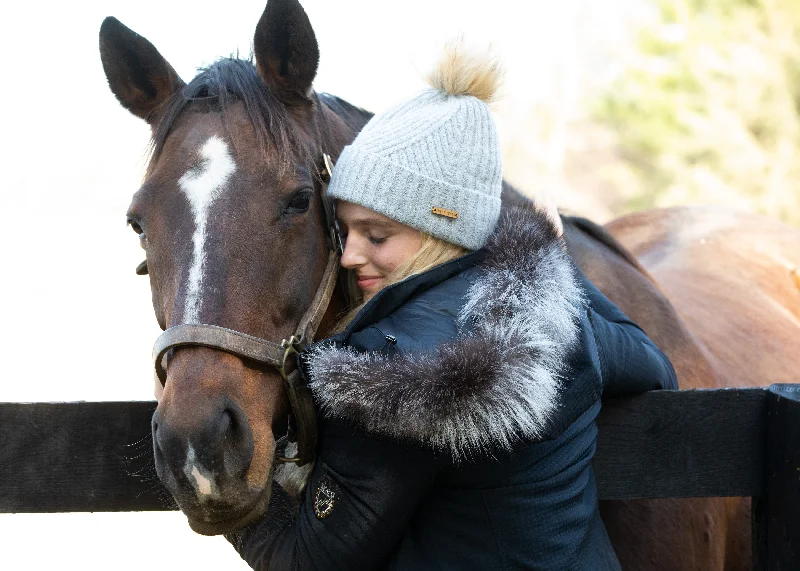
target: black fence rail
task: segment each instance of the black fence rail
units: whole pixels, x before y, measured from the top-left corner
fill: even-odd
[[[607,400],[598,421],[600,431],[594,465],[601,499],[623,499],[685,497],[753,497],[754,570],[800,570],[800,385],[774,385],[770,388],[676,391],[659,391],[628,398]],[[175,510],[168,493],[160,484],[153,468],[150,425],[155,402],[73,402],[69,403],[0,403],[0,513],[123,511]]]

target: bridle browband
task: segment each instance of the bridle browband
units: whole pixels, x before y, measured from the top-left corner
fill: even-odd
[[[152,352],[156,374],[163,385],[166,381],[167,373],[162,360],[168,351],[182,347],[199,346],[219,350],[275,368],[282,377],[291,409],[288,434],[277,441],[279,445],[297,442],[297,453],[294,457],[276,456],[276,461],[296,463],[301,466],[313,461],[317,439],[316,412],[311,391],[300,374],[295,358],[303,347],[313,341],[333,294],[336,284],[343,247],[333,205],[325,194],[334,167],[330,157],[323,153],[324,169],[321,173],[322,184],[321,197],[327,227],[330,251],[323,276],[311,304],[299,322],[294,334],[278,343],[219,326],[206,324],[181,324],[166,329],[157,339]],[[146,260],[137,267],[137,274],[147,274]],[[293,366],[291,371],[286,368],[290,362]]]

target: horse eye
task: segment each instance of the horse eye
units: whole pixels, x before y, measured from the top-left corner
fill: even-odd
[[[312,195],[310,191],[303,191],[296,193],[292,196],[285,209],[285,213],[302,213],[307,211],[310,205]]]
[[[128,219],[127,224],[132,228],[135,233],[141,237],[144,233],[144,232],[141,226],[136,221],[132,219]]]

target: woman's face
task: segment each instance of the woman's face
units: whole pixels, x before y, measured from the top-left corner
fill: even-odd
[[[421,236],[418,230],[393,220],[362,206],[344,201],[339,201],[337,205],[337,214],[345,241],[345,246],[340,265],[356,274],[358,285],[366,301],[386,285],[386,278],[392,271],[418,251],[421,246]]]

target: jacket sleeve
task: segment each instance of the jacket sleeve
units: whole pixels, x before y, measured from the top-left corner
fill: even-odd
[[[653,342],[642,329],[631,320],[578,270],[577,273],[587,296],[589,316],[599,353],[604,388],[603,396],[612,396],[635,393],[658,389],[678,389],[677,376],[669,359]]]
[[[272,495],[266,515],[259,521],[238,532],[226,536],[247,563],[255,570],[344,570],[385,568],[398,547],[411,518],[421,500],[433,484],[440,463],[433,452],[392,441],[372,437],[349,426],[327,421],[324,425],[317,461],[302,500],[298,504],[278,485],[273,482]]]

